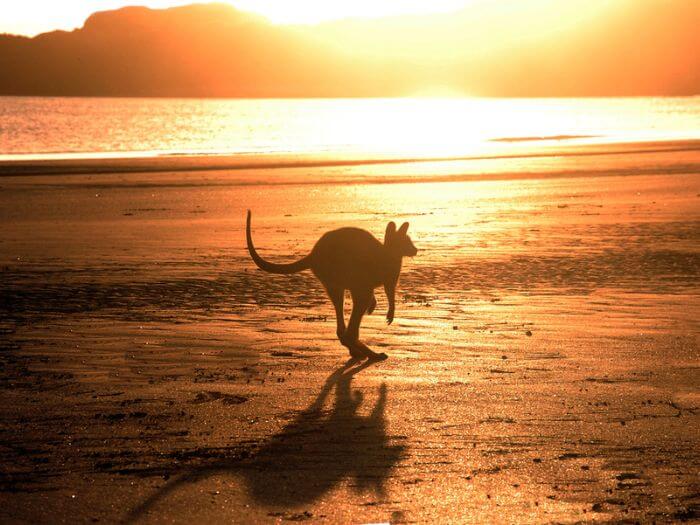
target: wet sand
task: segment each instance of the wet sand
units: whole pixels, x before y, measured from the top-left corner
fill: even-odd
[[[700,161],[696,151],[647,154],[356,166],[326,166],[264,170],[4,176],[0,180],[0,319],[1,329],[0,522],[33,522],[471,522],[681,521],[700,518],[700,389],[698,382],[700,287]],[[252,208],[254,237],[263,257],[286,262],[305,253],[325,230],[353,224],[381,236],[388,220],[407,221],[420,255],[404,264],[394,325],[385,325],[386,300],[379,292],[377,313],[364,319],[360,337],[390,359],[370,365],[348,364],[346,351],[336,342],[332,307],[312,275],[274,276],[257,271],[244,250],[245,209]]]

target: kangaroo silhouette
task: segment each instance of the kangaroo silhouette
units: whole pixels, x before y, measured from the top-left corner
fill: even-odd
[[[270,273],[291,274],[310,269],[323,285],[335,309],[337,324],[337,336],[342,345],[348,348],[351,357],[381,360],[388,358],[385,353],[376,353],[359,340],[359,326],[365,313],[371,314],[376,307],[375,288],[383,286],[388,300],[387,323],[392,324],[395,312],[395,293],[404,256],[416,256],[417,250],[407,233],[409,223],[405,221],[397,231],[395,222],[388,222],[383,244],[366,230],[352,227],[346,227],[324,233],[309,254],[298,261],[288,264],[271,263],[261,258],[254,247],[251,230],[251,211],[247,212],[246,233],[248,251],[258,268]],[[353,303],[352,312],[346,329],[344,314],[344,297],[346,289],[350,291]]]

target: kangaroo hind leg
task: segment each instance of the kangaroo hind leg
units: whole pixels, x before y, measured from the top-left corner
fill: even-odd
[[[336,322],[337,326],[336,333],[339,340],[343,338],[346,330],[344,316],[344,290],[341,288],[326,285],[326,291],[334,307],[336,316]]]
[[[371,315],[374,311],[377,305],[376,297],[375,297],[374,293],[372,293],[369,305],[366,314]]]
[[[364,357],[363,354],[359,353],[345,343],[345,339],[346,329],[344,317],[344,299],[345,289],[335,286],[326,285],[326,291],[334,306],[336,317],[336,333],[339,340],[343,345],[347,347],[352,358],[358,359]]]
[[[354,351],[371,360],[382,360],[387,358],[386,354],[374,352],[366,345],[359,340],[359,328],[363,316],[370,306],[373,296],[373,292],[371,289],[367,290],[351,290],[353,302],[353,307],[351,315],[345,335],[345,340],[344,344],[350,348],[352,356]]]

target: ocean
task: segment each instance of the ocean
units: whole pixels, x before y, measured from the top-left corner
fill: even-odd
[[[0,97],[0,161],[73,158],[141,157],[171,155],[278,155],[377,158],[450,158],[528,150],[543,146],[700,139],[700,97],[655,98],[517,99],[440,99],[418,98],[379,99],[167,99],[121,98]]]

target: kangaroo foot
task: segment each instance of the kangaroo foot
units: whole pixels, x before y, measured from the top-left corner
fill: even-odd
[[[348,349],[352,360],[362,360],[366,358],[367,356],[363,353],[355,349],[351,348]]]
[[[372,352],[372,355],[371,355],[367,357],[368,361],[382,361],[388,359],[388,355],[385,353],[380,353]]]
[[[371,361],[380,361],[384,360],[388,358],[387,354],[383,353],[377,353],[373,351],[366,345],[360,341],[356,341],[353,346],[355,351],[360,352],[363,357]]]
[[[343,336],[340,339],[341,344],[347,348],[351,357],[351,359],[356,360],[361,360],[366,358],[368,356],[362,350],[361,348],[358,348],[356,343]]]

